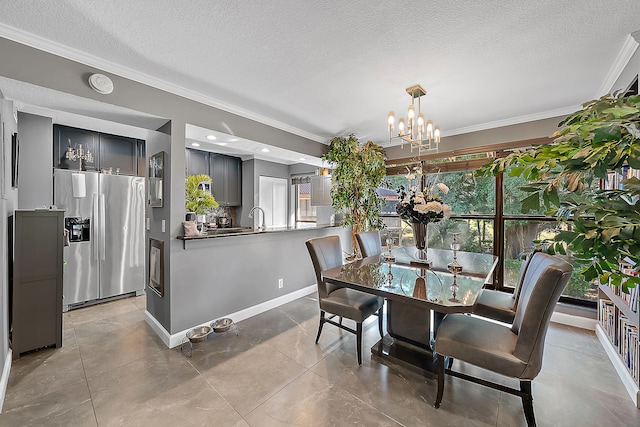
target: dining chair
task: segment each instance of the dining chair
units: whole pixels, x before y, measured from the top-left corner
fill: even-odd
[[[356,233],[355,236],[363,258],[371,256],[380,255],[382,252],[382,248],[381,239],[379,231],[375,230],[375,231],[362,232]]]
[[[437,383],[436,408],[440,407],[443,396],[445,374],[456,377],[518,396],[522,399],[527,426],[536,426],[533,405],[531,383],[541,370],[545,338],[553,311],[571,275],[572,267],[567,262],[539,251],[532,256],[523,281],[520,299],[512,326],[500,324],[478,317],[461,314],[448,314],[441,323],[435,340]],[[520,383],[519,390],[445,368],[445,358],[454,358],[507,377],[518,379]]]
[[[362,365],[362,323],[370,316],[374,314],[378,315],[378,326],[381,337],[383,336],[382,317],[383,298],[353,289],[341,287],[327,283],[323,279],[322,271],[342,265],[342,249],[338,235],[306,240],[306,245],[310,255],[316,275],[320,313],[319,327],[315,343],[318,343],[324,324],[328,323],[355,334],[357,338],[357,352],[358,364]],[[342,325],[342,317],[350,319],[356,322],[356,330]],[[333,320],[336,316],[340,317],[340,323]],[[330,316],[326,317],[327,312]]]
[[[480,316],[489,318],[511,324],[514,319],[522,288],[522,283],[534,252],[532,252],[527,255],[522,263],[517,281],[514,290],[513,294],[501,291],[487,289],[483,289],[474,308],[473,313]]]

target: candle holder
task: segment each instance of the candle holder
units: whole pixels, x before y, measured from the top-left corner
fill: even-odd
[[[460,248],[460,245],[458,241],[458,237],[460,233],[452,233],[452,242],[450,247],[453,251],[453,261],[448,264],[448,269],[453,275],[453,283],[450,288],[452,292],[452,298],[449,299],[449,301],[454,302],[461,302],[457,298],[457,294],[459,291],[459,287],[457,284],[457,277],[458,273],[462,272],[463,268],[457,261],[457,252]]]

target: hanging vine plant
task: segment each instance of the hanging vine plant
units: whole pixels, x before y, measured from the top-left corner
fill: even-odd
[[[352,134],[347,137],[334,137],[330,142],[328,152],[321,159],[333,164],[331,197],[332,201],[332,207],[338,212],[345,210],[343,226],[352,226],[352,243],[355,253],[359,251],[355,237],[356,233],[383,228],[382,220],[379,215],[384,201],[376,192],[386,174],[383,149],[370,141],[364,144],[360,144],[356,137]]]

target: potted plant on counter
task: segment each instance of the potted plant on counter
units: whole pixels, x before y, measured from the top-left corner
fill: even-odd
[[[357,233],[370,230],[383,229],[383,224],[380,216],[380,211],[385,202],[376,192],[386,174],[383,149],[370,141],[364,144],[360,144],[356,137],[352,134],[347,137],[334,137],[330,142],[328,152],[321,159],[333,164],[331,196],[333,209],[337,212],[345,210],[345,216],[343,222],[344,227],[352,226],[352,243],[355,255],[359,252],[355,237]]]
[[[205,189],[205,184],[209,184],[210,189],[211,178],[208,175],[200,174],[188,176],[185,183],[185,203],[187,212],[192,212],[199,216],[203,216],[219,206],[215,199],[209,191]],[[197,222],[206,222],[203,218],[199,217]]]

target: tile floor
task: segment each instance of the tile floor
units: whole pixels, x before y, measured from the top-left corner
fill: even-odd
[[[311,295],[238,323],[239,335],[229,334],[195,345],[192,358],[186,357],[176,349],[168,349],[144,322],[144,295],[72,311],[64,315],[63,348],[47,349],[24,356],[13,364],[0,426],[254,426],[524,426],[525,422],[519,398],[454,378],[447,378],[442,406],[437,410],[433,408],[436,388],[435,380],[398,365],[381,363],[367,351],[363,352],[363,366],[357,366],[354,336],[327,325],[318,346],[314,344],[318,315],[317,302]],[[535,410],[539,426],[640,426],[640,411],[632,403],[593,333],[552,323],[548,336],[543,370],[533,384]],[[365,347],[371,347],[379,338],[375,318],[366,325]],[[478,369],[456,361],[456,369],[478,374]],[[491,373],[481,372],[490,380]]]

